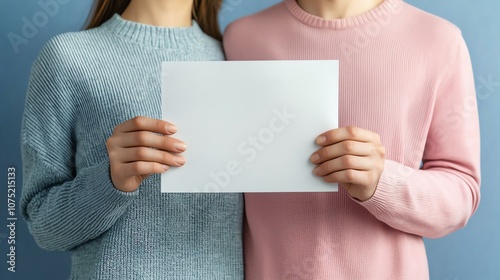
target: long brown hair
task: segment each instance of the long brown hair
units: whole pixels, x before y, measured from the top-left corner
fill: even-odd
[[[222,40],[222,37],[218,23],[218,12],[222,4],[222,0],[194,0],[192,15],[192,17],[199,25],[202,30],[207,34],[218,40]],[[129,4],[131,0],[96,0],[92,11],[90,15],[86,29],[90,29],[99,26],[103,23],[111,18],[115,13],[122,14]]]

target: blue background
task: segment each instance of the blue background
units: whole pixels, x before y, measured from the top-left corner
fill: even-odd
[[[439,1],[426,0],[406,2],[447,19],[460,27],[468,44],[474,67],[480,114],[482,145],[482,200],[479,209],[466,228],[441,239],[433,240],[426,240],[431,275],[431,279],[453,280],[474,279],[500,279],[500,180],[498,174],[500,151],[500,133],[498,124],[500,117],[500,2],[494,0],[480,1],[467,0]],[[93,1],[87,0],[57,0],[58,11],[43,18],[41,4],[56,0],[25,0],[23,1],[2,1],[0,12],[0,115],[0,183],[0,279],[68,279],[70,262],[68,253],[47,252],[38,248],[28,231],[26,225],[21,219],[17,221],[16,246],[16,273],[7,272],[7,206],[7,167],[17,168],[17,199],[21,195],[21,166],[19,142],[19,133],[25,93],[31,65],[42,46],[50,37],[63,32],[80,30],[87,16]],[[225,27],[228,23],[242,16],[255,12],[278,2],[280,0],[226,0],[221,13],[221,26]],[[15,50],[8,39],[8,33],[22,34],[23,16],[32,23],[34,15],[40,26],[32,38]]]

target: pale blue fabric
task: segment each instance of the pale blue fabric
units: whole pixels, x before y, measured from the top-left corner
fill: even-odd
[[[21,200],[21,210],[37,243],[46,250],[69,250],[72,254],[71,279],[243,279],[242,233],[243,199],[240,194],[160,194],[160,179],[157,174],[146,179],[137,192],[125,193],[114,188],[110,178],[106,140],[112,133],[115,126],[138,115],[160,118],[160,70],[162,61],[224,60],[220,42],[204,34],[195,22],[191,28],[161,28],[127,21],[116,15],[102,26],[91,30],[59,35],[48,42],[33,65],[26,101],[21,138],[22,146],[24,182]]]

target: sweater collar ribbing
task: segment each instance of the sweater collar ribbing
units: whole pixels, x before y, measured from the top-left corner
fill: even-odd
[[[107,28],[111,33],[137,43],[155,48],[176,49],[184,49],[197,44],[205,35],[197,23],[193,19],[191,27],[161,27],[125,20],[119,14],[114,14],[110,19],[101,25],[103,28]]]
[[[403,4],[403,0],[386,0],[376,7],[364,13],[350,17],[341,19],[327,20],[317,16],[310,14],[303,10],[295,0],[285,0],[285,4],[292,15],[300,21],[312,27],[320,28],[343,29],[360,26],[373,22],[389,13],[394,13]]]

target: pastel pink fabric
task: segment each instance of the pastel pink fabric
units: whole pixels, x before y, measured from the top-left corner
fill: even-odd
[[[374,196],[366,202],[359,202],[351,198],[341,187],[338,193],[290,193],[246,194],[245,255],[246,280],[306,279],[391,279],[429,279],[428,265],[422,237],[438,238],[464,227],[478,206],[480,199],[480,145],[478,115],[473,74],[469,54],[459,29],[447,21],[420,10],[400,0],[387,0],[371,11],[346,19],[326,20],[307,13],[293,0],[287,0],[268,9],[232,23],[226,30],[224,44],[228,60],[340,60],[339,126],[355,126],[377,132],[386,150],[385,166]]]

